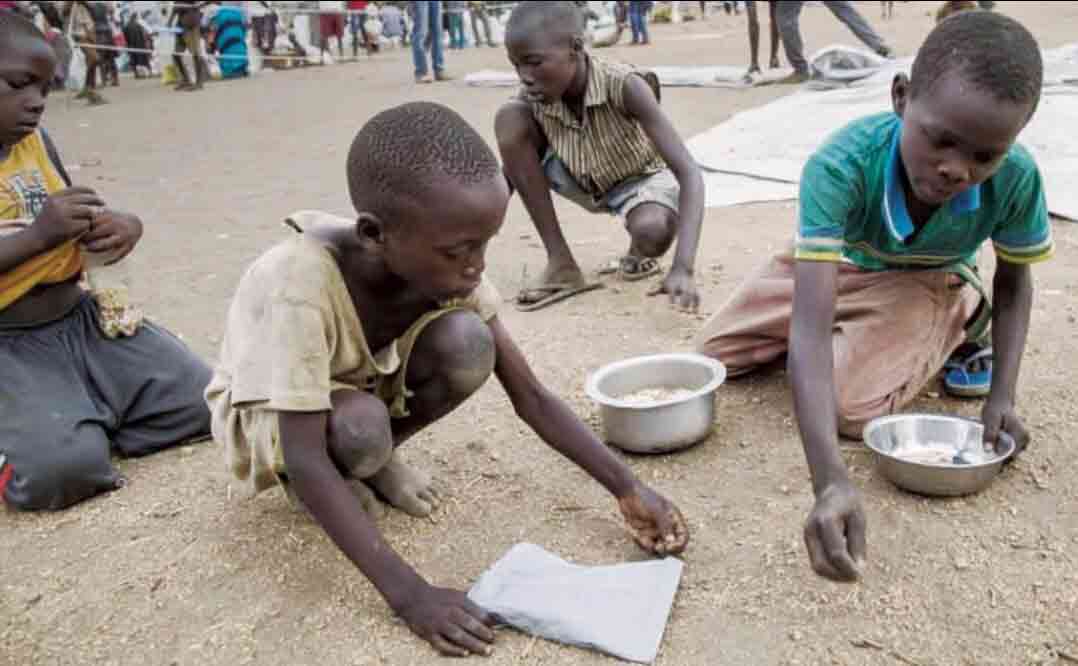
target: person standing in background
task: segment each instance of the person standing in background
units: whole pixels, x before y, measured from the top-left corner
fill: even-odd
[[[411,6],[414,22],[412,38],[412,48],[415,82],[422,84],[430,83],[434,80],[442,81],[451,80],[444,70],[442,35],[442,2],[438,0],[412,0]],[[426,53],[428,38],[431,55],[430,64],[434,74],[432,79],[428,66]]]
[[[474,0],[468,3],[471,16],[471,26],[475,41],[475,46],[479,46],[482,42],[486,43],[488,47],[495,47],[491,26],[485,0]],[[483,39],[480,38],[479,26],[483,26]]]
[[[247,8],[254,34],[254,45],[265,56],[272,55],[277,36],[277,26],[278,18],[276,13],[271,7],[267,0],[255,0],[247,3]]]
[[[343,3],[339,0],[320,0],[319,5],[320,58],[324,58],[324,54],[329,51],[329,41],[332,36],[337,39],[339,57],[343,59],[344,55],[343,48],[344,22]]]
[[[350,0],[347,2],[349,31],[351,35],[352,43],[352,50],[353,58],[357,58],[360,44],[362,44],[364,49],[369,53],[376,49],[371,43],[369,39],[364,26],[368,18],[367,10],[369,4],[368,0]]]
[[[382,36],[395,43],[406,45],[408,44],[408,31],[405,19],[404,14],[398,6],[388,3],[380,8],[379,15],[382,25]]]
[[[776,12],[780,33],[789,64],[794,68],[794,72],[778,83],[803,83],[811,77],[809,64],[804,55],[799,25],[799,17],[804,4],[804,0],[785,0],[777,3]],[[858,11],[851,2],[844,0],[825,0],[821,3],[840,21],[846,25],[863,43],[880,56],[890,58],[893,54],[891,49]]]
[[[446,0],[445,5],[445,10],[447,15],[450,38],[449,49],[463,49],[467,44],[467,40],[464,33],[464,14],[467,10],[468,0]]]
[[[632,32],[632,40],[631,44],[635,45],[639,44],[644,45],[650,44],[650,39],[647,26],[649,13],[655,4],[652,0],[629,0],[629,19]]]
[[[175,91],[190,91],[201,90],[208,75],[208,70],[203,53],[201,25],[202,21],[202,7],[208,3],[192,1],[177,1],[173,3],[172,13],[169,20],[169,26],[175,21],[183,31],[181,38],[176,41],[175,52],[173,56],[173,62],[181,77],[181,83],[176,87]],[[194,62],[195,76],[195,82],[192,83],[181,56],[185,50],[190,52]]]
[[[79,45],[85,61],[86,73],[85,80],[82,90],[76,95],[76,99],[86,99],[91,106],[104,104],[108,101],[96,91],[97,75],[99,68],[99,53],[93,46],[96,42],[96,34],[94,20],[90,8],[90,3],[84,0],[69,0],[64,4],[63,11],[72,39]]]

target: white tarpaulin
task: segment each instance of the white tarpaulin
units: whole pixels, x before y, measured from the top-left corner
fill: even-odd
[[[707,174],[710,208],[731,202],[790,199],[805,161],[829,135],[854,119],[891,108],[890,87],[894,74],[909,70],[912,60],[902,61],[887,61],[871,76],[836,89],[815,90],[811,84],[799,91],[758,108],[737,114],[724,123],[693,138],[688,143],[689,149],[703,169],[725,175]],[[1019,139],[1035,156],[1044,177],[1048,207],[1052,214],[1078,221],[1078,135],[1073,131],[1078,125],[1078,43],[1045,52],[1045,88],[1039,108]],[[728,187],[745,192],[720,192]]]
[[[663,87],[706,87],[739,88],[768,83],[788,75],[791,70],[787,69],[770,70],[760,75],[755,75],[750,83],[745,81],[747,67],[739,66],[716,65],[718,66],[658,66],[646,68],[655,73]],[[465,75],[464,82],[468,85],[482,87],[514,87],[520,85],[518,76],[512,70],[483,70]]]

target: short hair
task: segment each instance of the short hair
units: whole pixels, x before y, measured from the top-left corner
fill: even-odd
[[[442,105],[429,102],[414,102],[393,107],[374,116],[359,131],[350,148],[347,161],[347,177],[350,196],[356,211],[369,211],[389,219],[400,210],[402,204],[419,202],[434,184],[452,183],[467,186],[483,183],[502,174],[499,162],[490,148],[478,133],[456,112]]]
[[[8,11],[0,11],[0,50],[7,45],[14,44],[17,38],[22,37],[33,39],[40,39],[43,43],[48,44],[47,38],[32,21],[9,9]]]
[[[1040,98],[1043,81],[1043,65],[1039,46],[1031,33],[1019,22],[995,12],[977,10],[961,12],[944,19],[933,29],[918,52],[912,67],[910,89],[910,97],[929,92],[948,72],[956,72],[968,83],[1000,100],[1017,104],[1031,104],[1032,110],[1036,108]]]
[[[527,0],[518,3],[511,13],[506,25],[506,34],[541,32],[548,34],[559,34],[571,37],[583,36],[585,29],[585,16],[579,5],[571,1]]]

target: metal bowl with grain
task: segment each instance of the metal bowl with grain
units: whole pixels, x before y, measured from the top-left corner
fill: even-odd
[[[988,486],[996,477],[1007,460],[1015,454],[1017,447],[1012,437],[1002,432],[994,448],[985,446],[983,442],[983,426],[979,422],[955,416],[922,414],[903,414],[878,418],[870,422],[863,431],[864,442],[876,455],[878,471],[895,485],[918,494],[933,496],[958,496],[976,493]]]
[[[699,354],[672,353],[631,358],[604,366],[590,376],[586,386],[587,395],[599,405],[605,441],[624,450],[636,453],[666,453],[688,447],[706,438],[713,429],[715,417],[715,393],[726,377],[726,369],[721,362]]]

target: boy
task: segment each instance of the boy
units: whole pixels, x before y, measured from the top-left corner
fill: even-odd
[[[521,94],[498,111],[495,129],[508,180],[518,190],[548,253],[548,264],[537,283],[523,289],[516,299],[519,310],[534,310],[600,286],[586,281],[560,229],[551,195],[552,190],[593,212],[605,212],[623,217],[632,242],[627,253],[617,264],[624,279],[638,280],[660,271],[657,261],[678,237],[678,243],[671,271],[655,293],[667,293],[672,303],[694,311],[700,302],[693,276],[704,206],[704,183],[697,165],[659,105],[659,87],[656,75],[593,57],[584,50],[582,14],[572,2],[520,2],[508,19],[506,44],[509,58],[522,82]]]
[[[7,506],[18,509],[59,509],[120,486],[124,481],[110,463],[110,446],[129,456],[147,454],[209,433],[209,414],[200,396],[210,377],[210,369],[168,332],[145,321],[131,337],[109,338],[99,327],[99,306],[78,285],[86,253],[117,261],[129,253],[141,237],[142,225],[137,216],[108,209],[92,189],[71,186],[54,147],[39,125],[56,62],[51,46],[33,24],[15,15],[0,15],[0,369],[0,495]]]
[[[816,497],[804,534],[810,560],[818,574],[847,581],[858,577],[865,552],[865,519],[860,499],[848,479],[838,447],[838,434],[858,438],[865,421],[897,411],[914,398],[964,340],[982,340],[990,317],[993,348],[972,353],[988,362],[974,370],[966,357],[947,378],[953,385],[969,371],[987,374],[989,387],[982,413],[985,443],[993,443],[1004,430],[1023,448],[1030,440],[1015,411],[1017,375],[1028,329],[1032,296],[1031,263],[1050,257],[1052,242],[1040,176],[1031,156],[1014,141],[1033,114],[1041,94],[1042,66],[1038,45],[1026,29],[1012,19],[988,12],[968,12],[939,23],[918,52],[909,79],[902,73],[893,80],[893,111],[857,120],[831,137],[805,165],[801,183],[799,231],[794,251],[780,254],[745,283],[703,329],[702,351],[725,362],[733,373],[743,373],[779,358],[787,350],[795,408]],[[998,257],[990,306],[976,268],[976,251],[990,237]]]
[[[490,654],[492,618],[460,592],[431,586],[387,545],[364,510],[376,507],[371,488],[395,506],[415,516],[429,515],[437,501],[428,479],[403,464],[393,450],[422,429],[451,412],[481,386],[493,370],[521,418],[552,447],[583,468],[615,495],[641,546],[658,554],[679,553],[689,539],[684,522],[674,506],[641,483],[562,402],[539,383],[497,315],[499,296],[483,276],[485,247],[502,225],[510,193],[495,157],[477,133],[455,112],[433,103],[411,103],[378,114],[362,128],[349,150],[347,173],[351,198],[357,212],[355,222],[317,213],[290,218],[302,235],[273,248],[254,263],[242,279],[231,307],[219,366],[207,392],[215,438],[225,446],[232,473],[258,491],[284,483],[413,630],[446,655]]]

